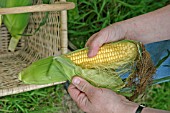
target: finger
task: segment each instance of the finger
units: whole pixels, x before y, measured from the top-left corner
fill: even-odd
[[[98,90],[97,88],[93,86],[85,80],[79,77],[74,77],[72,81],[72,82],[77,88],[78,89],[86,94],[89,100],[91,100],[94,96],[95,98],[95,94],[99,91]]]
[[[97,34],[98,33],[96,33],[92,35],[88,40],[85,45],[85,47],[89,47],[89,45],[92,41],[92,39],[93,41]]]
[[[92,36],[89,40],[86,45],[89,47],[88,56],[88,57],[92,57],[96,56],[100,48],[105,42],[103,34],[105,34],[101,31],[93,35]]]
[[[90,105],[91,107],[91,104],[88,99],[86,95],[84,95],[86,94],[82,92],[78,89],[77,88],[75,85],[71,84],[70,85],[68,88],[68,91],[72,99],[76,102],[80,109],[81,109],[85,112],[87,112],[89,107]]]
[[[88,52],[88,57],[93,57],[98,54],[96,53],[99,51],[99,47],[93,46],[95,47],[90,46],[92,45],[94,40],[95,40],[95,38],[97,35],[97,33],[96,33],[92,35],[87,42],[85,46],[88,47],[89,47]]]
[[[88,40],[85,46],[88,47],[89,47],[88,52],[88,57],[92,57],[96,56],[99,50],[99,46],[97,46],[96,42],[95,44],[96,37],[98,33],[96,33],[92,35]]]
[[[92,57],[96,56],[100,48],[101,47],[96,45],[94,46],[89,47],[88,52],[87,54],[89,58],[93,58]]]

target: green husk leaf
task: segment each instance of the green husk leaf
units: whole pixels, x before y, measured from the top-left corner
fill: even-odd
[[[17,37],[11,37],[11,39],[9,45],[8,50],[13,51],[14,51],[19,41],[20,37],[16,38]]]
[[[93,85],[99,87],[113,89],[111,90],[117,91],[124,87],[124,84],[122,80],[118,75],[108,74],[108,72],[107,71],[103,71],[92,69],[82,69],[81,67],[77,66],[69,59],[64,56],[59,56],[54,58],[52,57],[51,57],[44,59],[38,61],[34,63],[30,66],[22,71],[19,75],[19,79],[25,83],[30,84],[43,84],[57,82],[62,82],[67,80],[71,81],[74,76],[76,75],[81,77],[85,79]]]
[[[121,78],[117,75],[111,72],[109,72],[109,70],[92,69],[84,69],[80,67],[75,65],[71,60],[63,56],[59,56],[61,57],[56,57],[55,60],[57,60],[61,67],[60,69],[61,69],[60,71],[64,72],[66,77],[67,77],[70,82],[73,77],[73,76],[77,75],[83,78],[89,82],[93,85],[98,87],[107,88],[111,89],[116,91],[122,88],[123,86],[124,88],[124,84]]]
[[[19,80],[20,80],[27,84],[46,84],[56,82],[62,82],[67,80],[63,73],[57,68],[61,68],[59,67],[57,67],[56,64],[55,59],[54,61],[53,57],[47,57],[49,58],[42,59],[36,62],[35,62],[27,68],[23,70],[23,71],[19,73]]]
[[[23,34],[23,31],[24,33],[26,27],[27,27],[29,21],[30,13],[23,13],[21,14],[8,14],[3,16],[3,21],[6,26],[12,37],[10,41],[9,50],[14,51],[16,46],[18,43],[21,37],[22,36],[18,34]],[[6,0],[6,1],[5,5],[2,5],[6,8],[15,7],[22,6],[26,6],[31,5],[33,1],[31,0],[16,0],[10,1],[12,0]]]
[[[85,79],[90,83],[95,86],[105,88],[112,89],[114,91],[118,91],[125,86],[124,85],[124,84],[122,80],[119,75],[112,73],[108,73],[108,70],[102,70],[104,71],[93,69],[83,69],[83,71],[82,75],[80,75],[81,77]]]

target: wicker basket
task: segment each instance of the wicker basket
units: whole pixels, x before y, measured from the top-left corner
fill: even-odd
[[[60,83],[56,83],[44,85],[26,85],[22,83],[22,82],[18,80],[18,74],[21,70],[29,65],[33,62],[41,58],[44,58],[49,56],[58,55],[62,54],[67,52],[67,47],[68,43],[67,38],[67,10],[74,8],[74,4],[69,2],[65,2],[64,0],[51,0],[52,4],[48,5],[44,5],[40,2],[43,0],[34,0],[34,5],[27,8],[28,7],[9,8],[5,8],[0,11],[0,14],[4,13],[5,14],[19,13],[28,12],[32,12],[32,13],[29,24],[27,28],[25,33],[28,34],[32,33],[39,24],[44,16],[45,12],[43,11],[50,11],[50,14],[48,18],[47,23],[43,26],[41,28],[35,35],[27,37],[23,36],[18,45],[15,52],[12,52],[8,51],[8,46],[10,38],[10,34],[9,34],[7,29],[3,24],[0,28],[0,96],[4,96],[18,93],[32,90],[45,87],[51,86]]]

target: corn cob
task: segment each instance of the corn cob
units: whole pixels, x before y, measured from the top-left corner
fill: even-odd
[[[56,57],[50,57],[46,59],[41,60],[34,63],[30,66],[21,72],[18,78],[26,83],[33,84],[38,84],[49,83],[54,82],[54,80],[58,82],[59,81],[65,80],[62,76],[66,78],[71,81],[72,77],[75,75],[79,75],[84,78],[91,83],[96,86],[109,88],[114,90],[117,89],[121,88],[125,85],[124,84],[119,75],[120,74],[125,73],[129,71],[131,66],[135,61],[137,58],[139,53],[138,51],[138,47],[136,42],[127,40],[123,40],[117,42],[106,44],[100,48],[99,52],[96,56],[92,58],[88,58],[87,56],[88,48],[81,49],[67,54]],[[115,70],[117,70],[122,70],[119,72]],[[57,79],[57,77],[61,78],[63,79]],[[103,82],[106,81],[108,82]]]
[[[88,49],[83,49],[64,55],[67,57],[71,60],[77,65],[83,68],[93,68],[101,66],[105,66],[114,64],[117,68],[118,67],[121,65],[122,62],[122,65],[128,61],[134,61],[137,57],[138,53],[138,49],[135,43],[128,41],[121,41],[114,43],[106,44],[100,48],[99,52],[98,53],[95,57],[89,58],[87,55]]]
[[[56,82],[62,82],[67,80],[72,81],[73,76],[77,75],[83,78],[89,82],[93,85],[99,87],[112,89],[112,90],[127,96],[133,95],[134,89],[139,94],[141,87],[145,88],[146,85],[143,86],[143,81],[145,82],[144,84],[148,84],[148,81],[152,78],[152,74],[156,71],[147,52],[140,43],[133,41],[126,40],[122,40],[117,42],[106,44],[101,47],[97,55],[93,58],[88,58],[87,56],[88,48],[81,49],[67,54],[55,57],[51,57],[40,60],[34,63],[27,68],[22,71],[19,75],[19,79],[25,83],[30,84],[44,84]],[[124,83],[121,77],[128,74],[129,75]],[[130,89],[131,85],[133,89]],[[136,82],[134,87],[134,82]]]
[[[29,21],[30,13],[24,13],[22,14],[12,14],[4,15],[3,17],[3,21],[11,35],[12,36],[9,44],[9,48],[8,48],[9,50],[14,51],[21,37],[21,36],[25,30],[26,26],[27,26]],[[4,6],[6,8],[14,7],[23,6],[27,6],[32,4],[32,0],[6,0],[6,2]]]

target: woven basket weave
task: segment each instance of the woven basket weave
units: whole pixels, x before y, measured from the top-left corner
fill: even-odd
[[[8,46],[10,38],[10,35],[7,29],[3,24],[0,28],[0,96],[4,96],[32,90],[45,87],[54,85],[60,83],[56,83],[44,85],[26,85],[22,83],[22,82],[18,80],[18,74],[21,70],[29,65],[33,62],[41,58],[44,58],[50,56],[59,55],[67,52],[67,12],[68,11],[65,10],[61,11],[50,11],[50,13],[46,24],[43,26],[41,28],[35,35],[31,36],[23,36],[18,45],[15,52],[12,52],[8,51]],[[37,28],[42,19],[45,15],[45,12],[32,12],[32,13],[29,24],[26,30],[25,34],[30,34],[34,32],[35,28]],[[53,4],[61,2],[66,2],[63,0],[51,0],[52,5]],[[42,4],[41,1],[43,0],[34,0],[34,5],[38,4]]]

